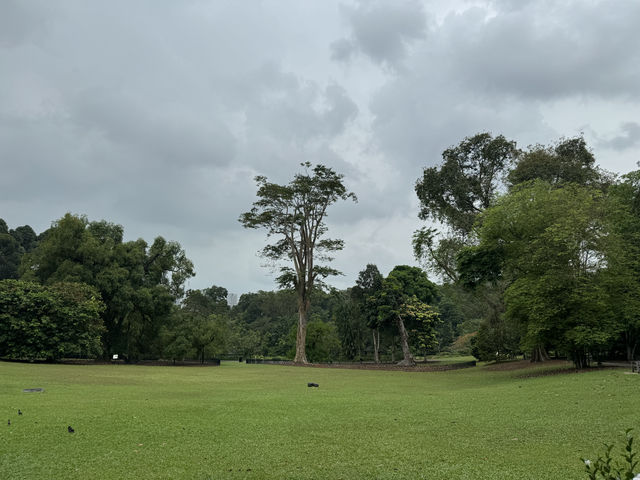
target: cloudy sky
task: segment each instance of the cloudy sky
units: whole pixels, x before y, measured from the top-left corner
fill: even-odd
[[[342,174],[360,202],[334,206],[329,215],[330,233],[347,243],[333,264],[346,275],[331,282],[338,287],[350,286],[366,263],[376,263],[385,274],[396,264],[415,264],[411,252],[411,233],[420,226],[413,187],[424,167],[438,164],[443,150],[482,130],[505,135],[523,147],[583,133],[602,167],[619,173],[635,169],[640,153],[640,2],[636,0],[390,0],[386,1],[332,0],[110,0],[0,0],[0,216],[13,228],[27,223],[40,233],[67,211],[124,225],[126,239],[163,237],[181,242],[198,273],[190,282],[191,289],[219,285],[235,293],[275,288],[273,276],[256,253],[264,244],[264,232],[243,229],[237,219],[255,200],[254,176],[261,174],[276,182],[287,183],[302,161],[327,164]]]

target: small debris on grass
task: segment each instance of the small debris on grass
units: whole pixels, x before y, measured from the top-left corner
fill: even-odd
[[[23,393],[40,393],[44,392],[44,389],[42,388],[26,388],[28,389],[23,389]]]
[[[319,384],[311,382],[310,382],[306,384],[308,385],[306,386],[311,387],[317,387],[315,388],[319,387]]]
[[[18,415],[22,415],[22,413],[20,409],[18,409]]]
[[[8,421],[8,426],[10,426],[11,425],[10,418]]]
[[[75,433],[75,430],[70,426],[68,426],[68,432],[71,433]]]

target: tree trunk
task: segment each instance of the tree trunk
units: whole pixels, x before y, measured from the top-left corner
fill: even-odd
[[[128,364],[132,357],[131,352],[131,348],[130,344],[131,344],[130,326],[127,326],[126,337],[127,341],[126,348],[127,352],[126,353],[126,358],[125,360]]]
[[[379,352],[380,338],[378,329],[373,329],[375,330],[372,330],[373,337],[374,355],[374,362],[376,363],[380,363]]]
[[[294,359],[294,363],[307,364],[308,362],[306,355],[306,342],[307,320],[308,308],[304,308],[308,305],[308,302],[302,301],[299,305],[299,319],[297,331],[296,344],[296,353]]]
[[[588,368],[590,363],[589,355],[586,351],[582,350],[583,351],[574,351],[572,354],[573,362],[576,369],[581,369]]]
[[[415,362],[410,352],[408,341],[408,335],[403,322],[402,317],[398,316],[396,321],[400,336],[401,343],[404,359],[398,363],[398,365],[409,366],[414,366]]]
[[[545,349],[543,345],[538,345],[533,348],[533,349],[531,353],[531,358],[530,362],[534,363],[547,361],[549,358]]]
[[[394,363],[395,363],[395,355],[396,341],[396,337],[394,336],[392,336],[391,343],[391,362]]]
[[[625,333],[625,339],[627,355],[627,361],[633,361],[635,356],[635,352],[637,344],[637,341],[630,339],[633,337],[627,333]]]

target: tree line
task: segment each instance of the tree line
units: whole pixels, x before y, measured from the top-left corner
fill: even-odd
[[[551,355],[570,358],[578,368],[588,366],[591,361],[609,357],[634,359],[640,334],[640,242],[640,170],[617,176],[600,169],[582,137],[563,139],[550,146],[537,145],[521,150],[504,137],[482,133],[465,139],[457,146],[445,150],[441,165],[424,169],[423,176],[416,182],[416,191],[421,203],[420,217],[432,223],[414,233],[415,255],[459,297],[459,305],[476,302],[483,306],[478,313],[479,329],[471,340],[474,355],[484,361],[524,355],[535,361],[543,361]]]
[[[414,254],[425,269],[399,264],[385,278],[373,263],[363,268],[353,286],[342,291],[329,287],[324,280],[340,272],[329,266],[332,253],[344,247],[342,240],[325,238],[327,214],[334,202],[357,199],[343,184],[343,177],[324,165],[303,164],[304,171],[282,186],[257,176],[257,201],[239,220],[244,227],[264,229],[270,241],[260,253],[280,268],[279,291],[244,293],[235,307],[229,308],[224,287],[185,291],[185,282],[196,273],[180,244],[158,237],[150,244],[142,239],[124,242],[122,226],[67,214],[38,236],[28,225],[11,229],[0,219],[0,357],[55,359],[71,355],[109,358],[114,352],[131,361],[148,358],[204,360],[219,355],[283,357],[300,363],[345,360],[397,361],[410,366],[416,358],[440,352],[472,353],[481,360],[496,360],[523,355],[536,362],[554,356],[571,358],[579,368],[603,357],[635,358],[640,330],[640,242],[640,170],[619,177],[596,167],[595,159],[582,137],[562,139],[550,146],[535,145],[523,150],[502,136],[480,133],[444,150],[440,164],[425,168],[415,187],[421,206],[419,217],[427,223],[413,235]],[[438,279],[438,285],[429,279],[426,271]]]
[[[150,244],[143,240],[123,241],[123,227],[106,221],[94,221],[68,213],[38,235],[28,225],[11,229],[0,220],[0,272],[0,358],[53,360],[70,357],[109,359],[114,354],[128,361],[144,359],[199,360],[225,355],[295,358],[299,319],[298,292],[293,288],[242,294],[235,308],[228,307],[226,288],[215,286],[200,290],[185,290],[185,281],[194,275],[192,264],[179,244],[158,237]],[[369,357],[403,358],[403,343],[392,327],[397,323],[399,311],[412,339],[419,322],[430,328],[416,309],[417,298],[428,301],[435,297],[435,287],[421,270],[414,267],[399,267],[385,280],[374,265],[368,265],[352,288],[342,291],[316,285],[307,315],[309,320],[305,339],[306,353],[310,361],[363,360]],[[387,309],[384,317],[377,318],[378,305]],[[404,296],[409,300],[406,312],[400,310]]]

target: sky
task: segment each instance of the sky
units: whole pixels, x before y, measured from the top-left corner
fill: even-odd
[[[127,241],[142,237],[150,244],[157,235],[181,243],[197,272],[188,288],[224,287],[234,294],[275,289],[274,273],[257,254],[266,242],[264,231],[243,229],[237,218],[256,201],[255,175],[286,184],[306,161],[334,168],[359,201],[334,204],[328,213],[329,236],[346,241],[331,265],[345,274],[328,282],[341,289],[353,285],[359,271],[374,262],[385,275],[397,264],[417,265],[411,249],[411,234],[421,226],[414,187],[424,168],[440,164],[442,151],[481,131],[504,136],[525,148],[583,134],[601,167],[620,174],[636,169],[640,151],[640,2],[636,0],[371,0],[135,0],[0,0],[0,216],[13,228],[27,223],[40,233],[67,212],[123,225]]]

